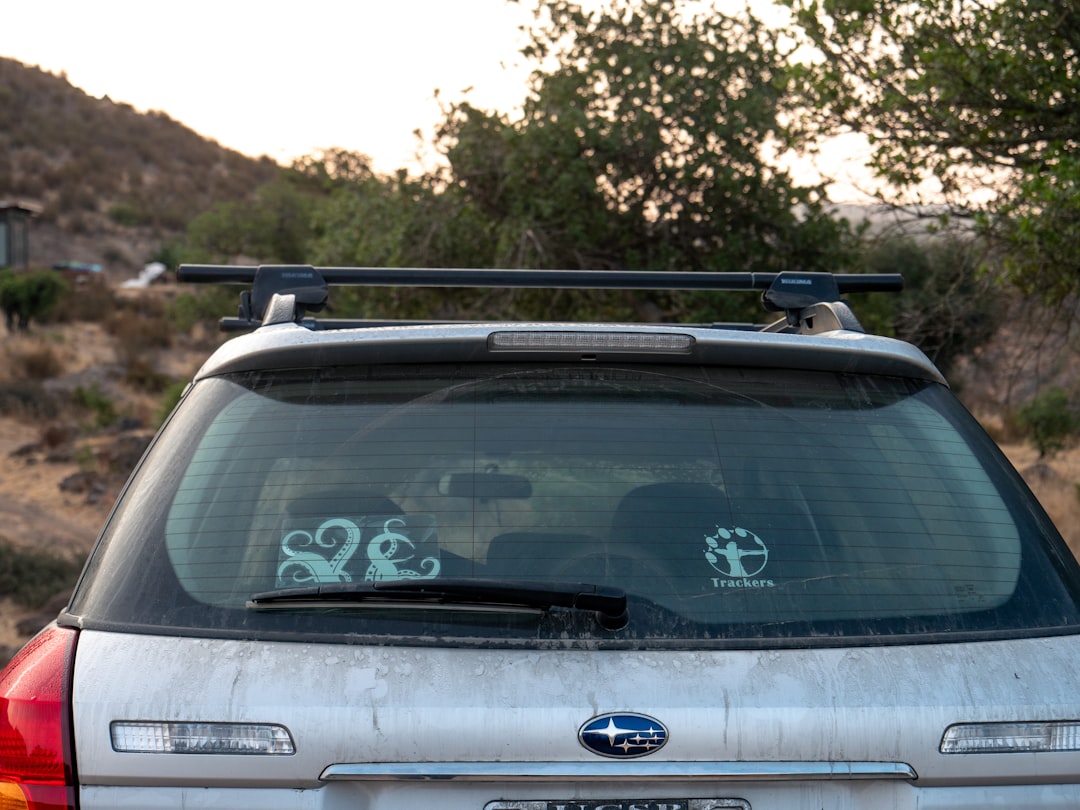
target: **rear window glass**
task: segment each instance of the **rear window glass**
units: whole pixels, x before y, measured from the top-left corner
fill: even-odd
[[[75,606],[90,620],[254,633],[535,642],[589,640],[611,644],[812,643],[856,636],[877,638],[1021,632],[1075,624],[1071,559],[1023,487],[943,387],[913,381],[819,373],[702,368],[498,367],[375,367],[235,376],[201,382],[169,427],[115,515]],[[630,603],[625,628],[603,628],[585,611],[467,610],[421,603],[284,606],[272,611],[253,608],[251,596],[291,589],[406,580],[583,583],[621,589]]]

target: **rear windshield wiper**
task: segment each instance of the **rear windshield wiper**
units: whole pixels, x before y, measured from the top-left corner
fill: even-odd
[[[583,583],[539,582],[449,578],[434,580],[393,580],[323,584],[309,587],[291,588],[258,593],[251,596],[246,605],[249,609],[274,609],[304,607],[324,607],[342,604],[374,603],[408,605],[422,604],[504,609],[524,608],[542,611],[555,607],[595,612],[598,623],[607,630],[621,630],[628,622],[626,593],[619,588]]]

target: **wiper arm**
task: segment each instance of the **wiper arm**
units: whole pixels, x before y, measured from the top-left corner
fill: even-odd
[[[428,580],[393,580],[323,584],[307,587],[284,589],[253,594],[246,604],[249,609],[261,609],[371,602],[408,604],[427,603],[436,605],[520,608],[543,610],[558,607],[595,612],[598,623],[607,630],[623,629],[628,621],[626,593],[618,588],[586,583],[511,581],[484,579],[449,578]]]

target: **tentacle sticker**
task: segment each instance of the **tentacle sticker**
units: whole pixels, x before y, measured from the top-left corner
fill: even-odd
[[[424,573],[404,566],[414,557],[415,546],[411,540],[403,534],[393,531],[391,526],[405,527],[405,521],[399,518],[393,518],[386,521],[383,527],[383,532],[372,538],[367,545],[367,556],[371,563],[365,575],[365,581],[375,581],[405,579],[429,579],[437,576],[440,568],[440,560],[430,557],[420,561],[420,566],[426,569]]]
[[[351,581],[352,577],[346,570],[346,566],[359,549],[362,530],[353,522],[344,518],[335,518],[326,521],[319,526],[314,537],[308,531],[298,530],[288,533],[282,541],[281,548],[286,558],[279,566],[277,574],[279,585],[293,585],[300,586],[318,583]],[[333,550],[333,557],[325,556]]]
[[[315,584],[348,582],[357,579],[372,581],[407,579],[430,579],[439,575],[441,567],[434,521],[430,516],[384,516],[361,518],[356,521],[341,517],[326,519],[312,532],[303,527],[287,531],[280,544],[281,557],[277,569],[277,587],[302,587]]]

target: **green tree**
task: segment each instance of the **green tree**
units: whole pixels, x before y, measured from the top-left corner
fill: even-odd
[[[366,157],[338,150],[326,160],[307,161],[303,170],[320,183],[327,193],[313,215],[308,261],[317,265],[396,267],[482,267],[491,255],[489,225],[455,189],[448,187],[438,172],[414,177],[401,170],[387,177],[373,171]],[[396,288],[345,289],[336,291],[331,302],[337,315],[356,317],[383,318],[480,317],[500,310],[501,306],[487,306],[488,294],[463,293],[447,290]]]
[[[871,331],[888,334],[919,346],[947,376],[955,360],[989,340],[997,331],[1001,306],[1001,289],[988,274],[980,272],[985,246],[974,238],[945,233],[931,238],[907,235],[889,236],[867,242],[861,270],[870,273],[900,273],[904,278],[904,290],[896,296],[874,296],[856,308]]]
[[[1080,248],[1080,106],[1075,102],[1080,85],[1080,6],[1058,0],[827,0],[781,0],[794,11],[799,29],[824,58],[804,66],[814,82],[810,105],[823,132],[852,131],[866,133],[874,147],[871,165],[878,175],[896,186],[912,189],[927,178],[936,181],[945,200],[958,212],[973,215],[985,234],[997,238],[1007,251],[1005,266],[1016,284],[1056,302],[1080,289],[1080,275],[1075,258]]]
[[[313,219],[312,260],[318,264],[400,267],[442,266],[447,267],[475,266],[490,254],[486,224],[465,201],[439,184],[433,176],[411,177],[401,170],[391,176],[370,175],[335,186],[328,199],[318,208]]]
[[[1040,458],[1051,456],[1064,448],[1080,426],[1080,417],[1070,403],[1068,393],[1063,388],[1053,387],[1041,393],[1018,411],[1018,421],[1025,430],[1029,439],[1038,451]]]
[[[748,13],[730,16],[704,6],[694,15],[684,13],[681,0],[608,0],[602,8],[587,12],[569,0],[532,0],[536,13],[524,55],[536,64],[521,110],[513,114],[479,109],[465,102],[449,106],[435,142],[448,164],[420,176],[376,174],[364,156],[337,150],[299,161],[284,188],[305,191],[305,230],[289,242],[306,261],[318,264],[687,270],[843,270],[854,266],[859,243],[849,224],[831,216],[822,187],[800,186],[767,156],[804,143],[798,108],[800,71],[791,64],[781,36]],[[715,320],[761,316],[755,305],[723,308],[731,296],[632,294],[586,291],[492,290],[466,297],[449,291],[365,291],[352,296],[361,314],[376,317],[580,317]],[[289,261],[292,254],[275,243],[282,200],[263,193],[252,208],[220,206],[192,226],[190,235],[207,253]],[[343,311],[348,297],[335,295],[335,307]]]
[[[840,269],[851,262],[854,239],[848,224],[830,217],[822,188],[798,186],[786,172],[769,164],[766,152],[800,145],[804,134],[796,124],[796,77],[778,34],[747,13],[731,17],[708,7],[690,17],[675,0],[614,0],[590,12],[567,0],[539,0],[525,55],[538,63],[520,116],[483,111],[464,103],[451,108],[440,134],[440,145],[450,161],[450,185],[491,222],[494,252],[485,263],[497,266],[709,270]],[[700,295],[657,297],[650,305],[657,315],[714,317],[720,314]]]
[[[282,170],[279,175],[256,190],[253,200],[217,203],[190,222],[187,228],[187,247],[184,254],[204,259],[225,260],[237,256],[249,257],[263,263],[301,263],[307,261],[308,244],[313,235],[312,220],[320,200],[327,193],[316,176],[304,165]]]
[[[32,320],[41,318],[49,313],[58,302],[66,286],[65,282],[57,273],[50,271],[40,271],[24,273],[17,273],[9,269],[0,270],[0,308],[4,313],[8,331],[27,330]]]

